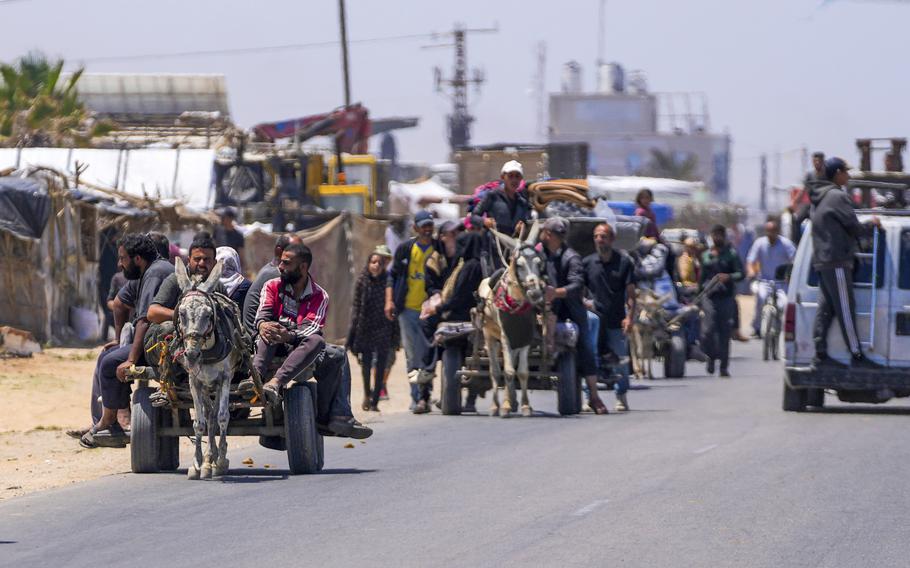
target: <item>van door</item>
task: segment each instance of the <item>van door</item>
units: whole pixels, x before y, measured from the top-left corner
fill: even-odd
[[[870,359],[881,364],[888,364],[891,346],[888,322],[891,315],[890,283],[894,269],[891,262],[886,262],[888,249],[887,233],[880,232],[877,257],[873,263],[871,245],[858,253],[853,274],[857,332],[864,351]],[[814,355],[814,323],[821,291],[818,286],[819,275],[811,266],[811,226],[801,241],[799,260],[802,267],[799,274],[793,273],[794,278],[802,278],[802,282],[791,282],[790,288],[798,291],[790,300],[797,301],[796,318],[796,349],[794,360],[795,364],[808,364]],[[839,323],[835,317],[828,332],[828,355],[846,364],[850,359],[850,352],[842,337]],[[876,268],[874,276],[876,284],[873,290],[873,264]]]
[[[896,281],[893,287],[891,299],[891,314],[890,327],[892,331],[889,364],[893,366],[904,367],[910,366],[910,228],[895,229],[892,241],[896,241],[897,253]]]

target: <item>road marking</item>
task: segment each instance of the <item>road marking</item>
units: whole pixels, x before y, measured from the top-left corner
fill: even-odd
[[[718,445],[716,444],[712,444],[699,449],[694,451],[693,453],[697,455],[703,454],[708,452],[718,447]]]
[[[577,510],[572,515],[578,517],[584,516],[589,514],[601,506],[607,504],[610,500],[605,499],[603,500],[597,500]]]

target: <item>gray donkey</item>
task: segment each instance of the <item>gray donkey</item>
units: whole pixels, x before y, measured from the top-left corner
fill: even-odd
[[[217,295],[213,293],[222,273],[222,263],[218,262],[206,280],[197,284],[192,281],[182,261],[179,257],[176,262],[176,276],[182,293],[175,312],[175,327],[178,334],[180,361],[189,374],[189,382],[194,404],[195,455],[193,464],[188,468],[188,479],[219,477],[228,471],[226,435],[229,421],[229,400],[231,380],[242,361],[241,342],[237,341],[236,317],[226,311]],[[202,436],[208,432],[208,445],[203,459]],[[217,423],[220,441],[216,449],[214,424]]]

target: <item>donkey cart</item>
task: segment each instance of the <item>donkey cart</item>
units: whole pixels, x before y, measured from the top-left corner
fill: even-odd
[[[480,334],[471,323],[443,323],[437,333],[437,339],[444,347],[442,357],[441,398],[440,402],[443,414],[459,416],[462,412],[462,388],[478,393],[483,393],[494,387],[491,377],[490,360]],[[572,323],[559,323],[557,327],[555,349],[551,351],[546,348],[545,342],[540,339],[542,333],[536,333],[528,355],[529,378],[527,387],[531,390],[555,390],[557,394],[557,407],[561,415],[580,414],[582,406],[582,390],[579,376],[576,371],[576,360],[574,343],[577,339],[577,330]],[[508,392],[507,396],[514,400],[516,396],[515,392]]]
[[[257,378],[253,389],[240,389],[237,382],[232,383],[230,394],[230,409],[233,415],[228,427],[227,436],[259,436],[261,445],[276,450],[286,450],[290,474],[312,474],[322,469],[324,462],[324,442],[316,427],[316,385],[311,372],[307,369],[286,390],[280,407],[270,407],[262,396],[262,384]],[[190,411],[195,406],[187,381],[176,381],[164,377],[169,373],[165,370],[160,378],[153,367],[136,368],[134,375],[139,375],[132,398],[131,435],[131,468],[134,473],[151,473],[176,470],[179,466],[179,436],[194,436],[194,431]],[[149,386],[150,381],[156,381],[158,388]],[[257,408],[260,414],[250,416]]]

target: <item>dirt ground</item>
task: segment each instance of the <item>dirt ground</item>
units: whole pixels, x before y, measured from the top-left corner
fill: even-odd
[[[65,435],[66,430],[90,425],[89,400],[92,374],[99,349],[47,349],[31,358],[14,358],[0,359],[0,500],[111,474],[129,472],[129,449],[102,448],[91,450],[82,449],[76,440]],[[362,383],[359,366],[352,356],[352,404],[355,416],[362,422],[369,424],[381,423],[383,414],[407,411],[409,403],[409,386],[406,380],[403,351],[399,351],[388,385],[390,400],[381,402],[379,413],[361,411]],[[740,297],[742,330],[747,333],[753,310],[753,300],[749,297]],[[232,437],[228,443],[235,449],[256,444],[257,439]],[[191,454],[190,443],[184,439],[181,443],[181,463],[188,463]],[[344,444],[340,439],[333,439],[326,442]]]
[[[80,448],[78,441],[67,436],[64,431],[90,425],[89,404],[92,375],[99,349],[59,349],[47,350],[30,358],[0,358],[0,480],[0,500],[111,474],[128,472],[130,468],[129,449],[102,448],[90,450]],[[408,387],[403,364],[403,356],[399,356],[390,378],[390,401],[381,401],[379,413],[361,411],[362,390],[359,365],[352,359],[352,404],[356,418],[365,423],[381,422],[383,414],[406,411],[409,403]],[[231,437],[228,445],[234,449],[257,444],[257,439],[249,437]],[[181,443],[181,463],[187,463],[191,455],[191,445],[185,438]],[[327,443],[344,443],[339,439],[327,439]]]

